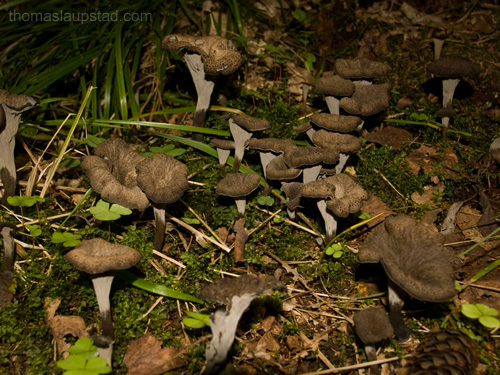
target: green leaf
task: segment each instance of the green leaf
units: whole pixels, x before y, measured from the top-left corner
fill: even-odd
[[[359,219],[364,220],[368,219],[372,216],[370,214],[364,211],[361,211],[361,212],[358,216]]]
[[[207,326],[210,325],[210,315],[208,314],[196,312],[188,311],[186,311],[186,314],[191,317],[195,319],[203,321]]]
[[[184,318],[182,321],[184,325],[190,328],[197,329],[198,329],[202,328],[206,326],[204,322],[200,320],[187,317],[189,318]]]
[[[113,221],[119,219],[123,215],[129,215],[133,212],[127,208],[117,204],[110,205],[110,203],[105,201],[101,199],[97,202],[95,206],[90,208],[90,213],[92,213],[97,220],[104,221]]]
[[[95,351],[96,351],[96,347],[91,339],[86,337],[80,337],[73,345],[72,344],[68,350],[69,353],[74,354],[78,354],[86,352]]]
[[[85,143],[89,146],[94,148],[98,146],[101,143],[105,141],[105,138],[98,137],[91,134],[88,134],[85,140]]]
[[[261,205],[268,206],[272,206],[274,203],[274,198],[270,196],[259,196],[257,199],[258,204]]]
[[[132,214],[132,210],[129,209],[118,204],[112,204],[110,209],[110,213],[111,212],[117,213],[123,216]]]
[[[461,307],[461,312],[467,317],[473,319],[478,319],[482,314],[476,306],[477,305],[469,304],[462,304]]]
[[[62,243],[64,247],[73,247],[79,244],[80,243],[81,235],[74,234],[70,232],[54,232],[52,235],[51,242],[55,244]]]
[[[340,251],[341,255],[342,253],[343,246],[342,245],[338,243],[335,243],[329,246],[325,249],[325,253],[328,255],[332,255]]]
[[[112,371],[112,369],[107,365],[107,361],[103,358],[99,357],[89,358],[85,367],[86,369],[95,371],[99,374],[106,374]]]
[[[32,196],[10,196],[8,197],[7,198],[7,202],[12,206],[17,206],[30,207],[38,202],[42,203],[46,200],[43,198]]]
[[[35,237],[39,236],[42,232],[42,231],[39,225],[34,224],[32,225],[26,225],[26,227],[30,233],[31,236]]]
[[[85,366],[87,361],[84,355],[78,354],[71,354],[73,355],[69,355],[66,359],[57,361],[56,364],[59,367],[65,370],[74,370],[85,369]]]
[[[500,321],[496,318],[492,316],[483,316],[479,317],[479,322],[485,327],[491,329],[496,328],[500,326]]]
[[[200,221],[197,219],[196,218],[182,217],[181,220],[190,225],[193,225],[200,224]]]
[[[482,315],[486,316],[490,316],[494,317],[498,315],[500,313],[495,309],[490,307],[484,304],[479,303],[475,305],[476,307]]]
[[[333,258],[337,258],[337,259],[342,257],[343,253],[343,251],[336,251],[332,254]]]

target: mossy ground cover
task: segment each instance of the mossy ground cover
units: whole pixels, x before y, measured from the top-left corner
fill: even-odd
[[[253,2],[226,1],[216,4],[207,12],[202,12],[202,1],[132,2],[99,11],[151,15],[132,22],[31,22],[9,19],[13,11],[24,13],[49,12],[45,6],[14,2],[4,4],[1,17],[0,88],[34,96],[41,105],[23,115],[16,148],[19,194],[41,194],[48,170],[60,152],[74,117],[65,122],[65,117],[79,110],[89,87],[94,87],[68,148],[42,203],[29,207],[0,207],[0,220],[18,224],[14,300],[0,312],[0,372],[8,374],[60,374],[46,307],[51,299],[61,299],[56,315],[82,317],[90,336],[101,334],[97,305],[89,277],[70,266],[63,257],[69,248],[51,241],[54,230],[80,234],[83,240],[99,237],[135,248],[144,256],[132,272],[139,277],[195,296],[202,286],[217,279],[245,273],[275,275],[289,287],[288,294],[280,293],[258,299],[243,317],[229,364],[223,373],[297,374],[314,373],[330,366],[343,367],[362,363],[366,357],[352,327],[352,314],[365,306],[386,307],[386,283],[381,268],[360,266],[356,255],[370,227],[364,225],[342,236],[343,254],[338,258],[326,255],[314,233],[324,233],[323,222],[312,201],[303,202],[297,222],[288,221],[278,183],[270,205],[259,204],[260,188],[247,201],[246,228],[253,231],[246,244],[244,264],[235,264],[233,254],[197,237],[195,230],[212,237],[214,232],[229,246],[237,213],[231,198],[217,196],[215,189],[220,177],[217,158],[190,141],[191,135],[187,128],[170,129],[160,124],[190,125],[196,101],[195,91],[182,57],[161,50],[161,37],[171,33],[218,33],[234,40],[245,61],[237,72],[218,81],[202,144],[207,145],[212,137],[228,133],[227,116],[238,111],[269,120],[272,127],[258,136],[292,138],[300,144],[308,144],[307,136],[295,134],[294,127],[306,121],[311,113],[327,110],[322,97],[312,91],[305,107],[289,85],[297,67],[308,67],[315,78],[332,69],[335,58],[361,56],[388,62],[393,69],[388,79],[393,84],[390,109],[366,121],[365,132],[394,125],[413,135],[399,149],[363,140],[363,148],[349,160],[347,171],[357,177],[364,188],[385,203],[382,209],[434,220],[439,227],[453,201],[465,201],[464,215],[497,217],[500,206],[498,179],[500,168],[487,153],[491,141],[499,135],[500,79],[498,39],[499,6],[485,2],[463,2],[438,9],[417,0],[410,3],[422,14],[436,13],[443,25],[416,24],[404,18],[396,4],[392,10],[376,4],[304,1],[299,7],[286,3],[266,9]],[[78,163],[81,156],[91,154],[97,140],[119,135],[142,151],[167,145],[184,151],[175,157],[188,166],[191,184],[180,202],[167,206],[167,213],[187,225],[169,220],[163,254],[177,263],[153,253],[154,219],[151,209],[109,222],[100,222],[88,211],[100,198],[93,192],[70,215],[90,186]],[[127,374],[123,358],[131,342],[147,333],[182,351],[185,364],[177,373],[199,374],[210,329],[192,329],[181,324],[186,311],[210,311],[214,306],[172,299],[142,290],[117,277],[110,295],[116,334],[113,362],[115,374]],[[484,289],[469,285],[453,302],[434,305],[413,301],[405,306],[405,320],[416,335],[412,343],[404,345],[392,339],[381,352],[381,358],[401,357],[410,352],[427,331],[441,327],[462,328],[478,341],[482,374],[499,372],[498,334],[461,315],[459,303],[484,303],[500,309],[498,268],[481,278]],[[481,75],[459,85],[453,106],[458,112],[445,138],[435,115],[440,106],[440,84],[424,68],[433,58],[432,37],[442,37],[449,24],[457,25],[445,43],[443,53],[460,56],[481,64]],[[456,280],[463,284],[498,258],[498,247],[482,245],[462,258]],[[478,227],[477,220],[462,224],[450,247],[458,254],[480,238],[470,230]],[[53,12],[83,13],[97,10],[79,1],[72,6],[50,3]],[[257,152],[246,152],[243,168],[263,174]],[[417,173],[411,157],[424,146],[433,152]],[[444,187],[420,204],[412,196],[442,182]],[[33,238],[22,223],[36,220],[43,232]],[[339,233],[361,221],[355,214],[339,223]],[[486,22],[482,30],[471,32],[468,22]],[[391,371],[399,366],[399,360],[386,364]]]

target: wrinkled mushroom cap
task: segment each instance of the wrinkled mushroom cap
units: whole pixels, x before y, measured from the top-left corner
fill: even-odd
[[[251,138],[247,144],[248,148],[257,150],[262,151],[267,151],[275,153],[282,153],[286,148],[295,146],[294,140],[287,138],[288,139],[274,138]]]
[[[331,182],[331,180],[325,179],[320,179],[322,180],[317,180],[309,182],[303,185],[300,194],[305,197],[309,198],[320,199],[331,199],[335,194],[335,186]]]
[[[92,275],[104,273],[110,271],[122,270],[127,269],[137,264],[142,257],[141,253],[134,249],[124,245],[114,244],[99,238],[82,241],[79,245],[67,253],[64,258],[77,269],[88,274]]]
[[[214,138],[209,142],[212,144],[217,148],[224,150],[234,150],[235,148],[235,142],[232,140],[220,139]]]
[[[213,75],[217,75],[221,74],[225,75],[230,74],[237,70],[243,61],[241,54],[235,49],[232,41],[222,37],[214,35],[197,37],[193,36],[176,34],[172,34],[164,37],[162,44],[163,49],[179,51],[185,51],[198,54],[202,57],[204,63],[205,73]]]
[[[354,325],[356,333],[365,345],[374,345],[384,340],[392,338],[394,335],[394,331],[392,325],[386,312],[380,309],[374,307],[370,307],[357,312],[353,317]]]
[[[479,65],[464,59],[455,57],[443,57],[428,64],[427,69],[429,72],[437,77],[446,78],[455,78],[472,77],[478,74],[480,69]]]
[[[260,182],[260,178],[257,174],[249,173],[230,173],[220,180],[216,187],[217,194],[222,195],[229,196],[235,198],[244,197],[248,195],[254,191],[258,187]]]
[[[335,194],[331,199],[327,201],[327,208],[335,214],[336,216],[344,218],[350,214],[358,212],[361,208],[363,204],[368,198],[368,193],[358,184],[354,178],[344,173],[341,173],[324,179],[335,186]]]
[[[283,154],[287,165],[293,168],[297,168],[303,166],[312,166],[320,164],[334,164],[338,161],[339,157],[339,152],[332,150],[322,148],[318,147],[295,147],[287,148]]]
[[[237,115],[231,117],[234,122],[241,127],[251,132],[263,130],[271,128],[270,122],[264,119],[257,118],[249,115]]]
[[[119,204],[130,209],[134,209],[145,210],[149,203],[148,199],[144,193],[137,185],[137,177],[135,165],[146,158],[138,154],[131,149],[126,142],[119,138],[110,138],[97,146],[95,150],[95,155],[82,158],[81,167],[87,175],[93,190],[100,194],[103,199],[110,202]]]
[[[381,263],[389,278],[412,297],[419,300],[433,302],[443,302],[455,296],[454,279],[454,266],[456,262],[456,257],[443,246],[443,236],[422,223],[417,223],[413,217],[402,215],[396,215],[388,218],[370,232],[358,254],[360,263]]]
[[[285,162],[283,155],[279,155],[270,161],[266,168],[266,177],[271,180],[283,181],[292,180],[298,177],[302,173],[302,169],[293,168],[289,168]]]
[[[279,280],[274,277],[270,276],[257,277],[252,275],[247,274],[237,278],[224,278],[206,286],[200,291],[199,298],[211,300],[220,303],[225,303],[230,301],[233,296],[241,296],[247,294],[252,294],[256,296],[274,290],[284,290],[287,288]]]
[[[391,67],[387,63],[375,61],[364,58],[354,58],[350,59],[337,59],[335,62],[335,69],[338,75],[346,79],[353,79],[357,80],[362,79],[371,79],[385,76],[390,73]]]
[[[285,193],[286,197],[285,203],[288,209],[294,211],[300,204],[300,202],[303,184],[302,182],[283,182],[282,185],[281,190]]]
[[[137,182],[139,186],[144,192],[149,199],[158,204],[169,204],[177,201],[188,187],[188,169],[186,165],[172,157],[166,154],[158,153],[140,162],[136,165],[137,177]]]
[[[315,113],[310,118],[311,122],[324,129],[344,133],[348,133],[353,131],[357,129],[362,123],[362,119],[356,116],[349,116],[336,114],[322,113]]]
[[[343,78],[337,75],[324,75],[316,80],[313,85],[313,89],[318,92],[327,96],[347,97],[352,95],[355,90],[355,84],[351,81]]]
[[[323,148],[332,150],[346,154],[354,153],[360,149],[362,145],[360,139],[353,135],[334,132],[330,132],[323,129],[321,129],[313,134],[312,138],[312,142],[317,146]]]
[[[389,91],[392,86],[389,82],[384,84],[362,85],[357,87],[352,97],[345,97],[340,100],[340,107],[349,113],[353,115],[370,116],[378,113],[388,108],[389,106]]]
[[[12,94],[5,90],[0,88],[0,104],[4,104],[13,109],[17,111],[21,111],[26,108],[34,106],[37,102],[31,97],[27,96],[23,94]]]

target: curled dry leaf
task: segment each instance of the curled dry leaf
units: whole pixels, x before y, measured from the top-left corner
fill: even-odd
[[[374,131],[370,132],[365,131],[363,135],[367,141],[383,145],[387,145],[391,147],[396,150],[401,150],[403,143],[409,144],[412,141],[413,137],[412,133],[404,129],[399,128],[391,126],[386,126],[384,127],[377,127]]]
[[[159,375],[185,365],[185,362],[179,357],[182,352],[179,348],[171,347],[162,348],[160,340],[147,334],[131,342],[122,362],[128,367],[127,375]]]

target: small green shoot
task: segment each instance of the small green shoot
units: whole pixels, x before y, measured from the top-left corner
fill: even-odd
[[[42,230],[39,225],[34,224],[32,225],[26,225],[26,229],[31,233],[29,234],[33,237],[36,237],[42,234]]]
[[[500,321],[496,317],[499,313],[497,310],[486,305],[480,303],[476,304],[466,304],[461,304],[461,310],[462,314],[471,319],[477,319],[481,325],[489,329],[496,328],[500,326]]]
[[[112,370],[107,364],[106,360],[98,356],[97,350],[91,339],[85,337],[81,337],[67,350],[70,354],[67,358],[56,362],[57,366],[62,369],[65,370],[64,375],[92,375],[107,374],[111,372]]]
[[[328,255],[332,255],[334,259],[335,258],[340,258],[343,254],[344,250],[344,246],[342,244],[336,243],[334,244],[332,244],[325,249],[325,253]]]
[[[7,196],[7,201],[11,206],[30,207],[36,204],[37,203],[42,203],[46,200],[43,198],[31,196],[9,196],[8,198]]]
[[[259,205],[266,206],[272,206],[274,203],[274,198],[270,196],[264,196],[262,195],[257,198],[257,202]]]
[[[155,154],[162,153],[168,155],[172,157],[176,157],[181,155],[186,152],[186,149],[182,148],[176,148],[174,144],[167,144],[161,147],[155,146],[150,146],[148,151],[144,153],[142,153],[142,155],[147,157],[151,156]]]
[[[186,326],[190,328],[197,329],[203,328],[210,325],[210,315],[196,312],[186,311],[186,314],[190,317],[183,318],[182,322]]]
[[[101,199],[97,202],[95,206],[90,208],[90,212],[97,220],[104,221],[113,221],[119,219],[123,215],[130,215],[132,212],[132,210],[117,204],[110,205],[110,203],[105,201]]]
[[[194,218],[192,218],[184,216],[180,219],[187,224],[192,225],[194,225],[201,224],[201,223],[198,219]]]
[[[60,244],[60,243],[65,247],[73,247],[77,246],[80,242],[81,236],[70,232],[54,232],[52,235],[51,242],[55,244]]]

